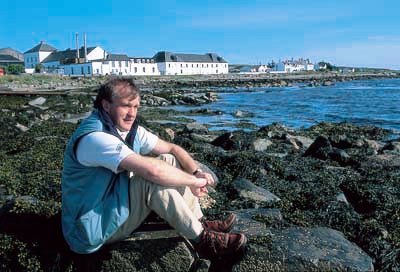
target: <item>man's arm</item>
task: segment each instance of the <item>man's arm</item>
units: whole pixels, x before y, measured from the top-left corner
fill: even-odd
[[[158,139],[157,143],[151,152],[157,155],[164,154],[168,153],[174,155],[179,162],[183,170],[189,174],[193,174],[199,168],[197,164],[187,151],[186,151],[181,147],[177,145]],[[214,186],[214,180],[211,174],[200,171],[196,173],[196,177],[201,178],[205,178],[207,181],[207,185]]]
[[[119,166],[119,168],[124,170],[131,171],[140,176],[152,182],[163,185],[170,186],[188,186],[196,188],[200,188],[207,185],[207,180],[203,178],[198,178],[183,171],[161,160],[149,157],[142,156],[138,154],[133,153],[122,160]]]

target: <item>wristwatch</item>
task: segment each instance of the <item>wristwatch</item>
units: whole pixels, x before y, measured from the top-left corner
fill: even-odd
[[[198,168],[191,174],[194,175],[195,175],[199,173],[203,172],[202,169]]]

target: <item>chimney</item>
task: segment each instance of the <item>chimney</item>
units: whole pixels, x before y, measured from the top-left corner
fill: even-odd
[[[76,35],[76,51],[77,49],[76,57],[79,62],[80,55],[79,52],[79,46],[78,37],[78,33],[74,34]]]
[[[86,63],[87,61],[87,50],[86,37],[86,33],[84,33],[84,57]]]

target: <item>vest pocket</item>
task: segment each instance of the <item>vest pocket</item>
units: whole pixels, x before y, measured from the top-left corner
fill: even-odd
[[[79,234],[80,234],[81,238],[91,246],[96,246],[104,242],[104,235],[102,227],[102,213],[98,211],[101,208],[97,207],[89,211],[81,216],[76,222]]]

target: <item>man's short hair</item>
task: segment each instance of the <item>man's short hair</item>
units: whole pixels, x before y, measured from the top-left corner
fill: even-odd
[[[107,81],[98,88],[96,98],[94,102],[94,108],[98,109],[102,109],[102,101],[103,99],[111,103],[112,103],[115,97],[120,98],[129,97],[135,98],[140,95],[140,91],[134,82],[132,78],[115,77]],[[121,97],[121,94],[116,91],[121,89],[128,91]]]

